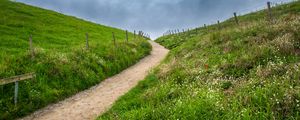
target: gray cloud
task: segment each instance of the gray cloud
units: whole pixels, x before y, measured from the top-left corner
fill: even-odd
[[[218,20],[223,20],[231,17],[233,12],[244,13],[250,12],[250,11],[263,8],[268,0],[18,0],[17,1],[64,13],[95,22],[106,25],[131,30],[142,30],[150,34],[154,38],[159,37],[164,32],[170,29],[179,29],[195,27],[205,24],[209,24],[214,23]],[[269,0],[270,2],[291,1],[289,0]]]

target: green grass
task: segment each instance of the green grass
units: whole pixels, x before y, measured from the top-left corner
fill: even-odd
[[[122,71],[124,69],[137,62],[151,52],[151,47],[146,38],[138,37],[135,40],[133,34],[129,32],[129,42],[125,42],[125,31],[115,28],[104,26],[79,19],[74,17],[61,14],[51,11],[5,0],[0,0],[0,78],[7,78],[12,76],[35,72],[37,75],[34,80],[22,81],[19,86],[19,97],[17,106],[13,104],[14,88],[14,84],[9,84],[0,86],[0,119],[15,119],[29,114],[52,103],[57,102],[99,83],[103,80]],[[31,59],[29,48],[29,36],[33,35],[33,43],[35,54],[35,58]],[[89,43],[90,47],[87,51],[85,48],[85,33],[89,33]],[[112,32],[116,34],[117,47],[115,47],[112,38]]]
[[[147,78],[135,88],[118,100],[108,112],[98,118],[99,120],[112,119],[128,119],[132,120],[137,119],[184,119],[188,120],[193,119],[230,119],[234,120],[239,119],[243,120],[262,119],[300,119],[300,55],[300,49],[299,45],[300,41],[300,2],[298,1],[286,5],[278,6],[272,9],[275,21],[272,25],[266,17],[266,11],[264,10],[239,17],[240,25],[236,25],[233,19],[229,19],[221,23],[219,30],[217,25],[212,25],[205,28],[198,28],[188,32],[161,37],[155,41],[165,46],[171,50],[169,55],[163,63]]]

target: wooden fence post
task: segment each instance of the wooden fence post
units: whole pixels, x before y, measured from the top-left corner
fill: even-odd
[[[134,39],[136,39],[136,31],[134,29]]]
[[[89,40],[88,42],[89,36],[87,32],[86,34],[86,47],[87,51],[89,48]]]
[[[128,44],[128,38],[129,40],[128,35],[128,30],[126,30],[126,41]]]
[[[218,19],[217,23],[219,31],[221,29],[220,25],[220,21]]]
[[[32,41],[32,35],[30,35],[29,38],[29,43],[31,55],[31,58],[34,59],[35,55]]]
[[[117,47],[116,40],[114,32],[112,32],[113,41],[114,45],[114,50],[113,51],[114,57],[116,57],[117,51]]]
[[[112,35],[115,48],[116,48],[117,44],[116,46],[116,40],[114,32],[112,32]]]
[[[239,23],[236,12],[234,12],[234,16],[236,24],[239,25]]]
[[[18,90],[19,84],[17,80],[15,83],[14,97],[14,101],[15,107],[17,105],[18,99]]]
[[[1,87],[1,94],[4,94],[4,90],[2,84]]]
[[[273,21],[271,7],[271,2],[267,2],[268,12],[269,21],[272,23]]]

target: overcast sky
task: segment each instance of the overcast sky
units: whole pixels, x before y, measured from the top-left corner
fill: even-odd
[[[150,34],[153,39],[162,35],[166,31],[170,29],[180,29],[194,28],[206,24],[210,24],[214,23],[218,20],[223,20],[229,18],[236,12],[240,14],[250,12],[265,7],[267,0],[17,0],[17,1],[52,10],[81,18],[94,22],[123,29],[127,29],[131,31],[136,30],[142,30],[145,32]],[[269,0],[272,2],[286,2],[291,0]]]

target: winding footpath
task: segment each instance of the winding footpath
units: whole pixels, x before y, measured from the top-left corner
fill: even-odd
[[[29,116],[22,119],[25,120],[89,120],[93,119],[107,111],[118,98],[126,93],[131,89],[137,85],[139,81],[143,80],[151,69],[159,64],[161,60],[165,58],[168,53],[168,50],[153,41],[149,41],[152,46],[152,50],[151,55],[144,58],[139,62],[133,66],[130,67],[119,74],[105,80],[98,85],[93,87],[88,90],[79,93],[72,97],[58,103],[49,106],[36,112]]]

